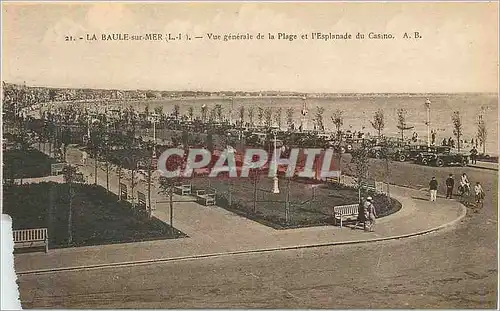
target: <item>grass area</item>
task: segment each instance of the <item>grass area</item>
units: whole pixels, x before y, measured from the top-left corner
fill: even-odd
[[[355,189],[341,185],[320,183],[313,180],[296,178],[290,181],[289,214],[289,220],[287,224],[285,215],[286,205],[287,185],[288,181],[283,179],[279,180],[280,194],[273,194],[273,181],[266,176],[261,176],[258,180],[256,193],[254,193],[253,180],[249,178],[197,178],[191,179],[194,189],[205,189],[209,187],[217,190],[217,205],[248,218],[272,227],[278,229],[324,225],[333,225],[332,207],[340,205],[353,204],[358,203],[358,193]],[[371,194],[380,218],[400,210],[402,204],[391,198],[391,205],[387,204],[387,197],[380,194]],[[231,204],[229,204],[229,189],[231,189]],[[254,195],[256,199],[255,212],[254,211]]]
[[[172,231],[170,226],[156,218],[148,218],[145,212],[139,212],[133,209],[129,202],[117,202],[117,196],[107,193],[105,189],[99,186],[74,184],[72,223],[73,243],[68,245],[69,184],[44,183],[16,186],[4,187],[3,200],[3,212],[10,215],[13,219],[13,229],[19,229],[47,227],[49,231],[49,248],[59,248],[73,246],[83,246],[120,243],[173,238],[185,237],[185,234],[175,229]]]
[[[48,176],[51,174],[51,164],[58,162],[54,159],[50,158],[40,151],[33,149],[25,149],[23,150],[15,149],[3,151],[4,173],[5,177],[17,179],[22,178],[34,178]]]

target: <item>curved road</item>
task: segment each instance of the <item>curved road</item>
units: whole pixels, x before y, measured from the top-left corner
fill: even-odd
[[[480,180],[486,189],[487,196],[483,210],[477,213],[470,211],[458,226],[435,233],[414,238],[361,245],[329,247],[174,262],[122,268],[21,276],[19,280],[23,307],[28,308],[276,308],[497,308],[497,202],[498,172],[469,168],[434,168],[395,163],[394,172],[399,166],[404,167],[409,181],[414,171],[420,171],[428,177],[434,174],[440,178],[451,172],[458,174],[465,170],[473,182]],[[396,184],[399,177],[393,175]]]

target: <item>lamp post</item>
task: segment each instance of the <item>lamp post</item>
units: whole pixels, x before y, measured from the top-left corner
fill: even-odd
[[[156,116],[157,116],[156,114],[152,114],[152,116],[150,118],[151,121],[153,126],[153,142],[152,155],[153,159],[156,158],[156,154],[155,150],[156,146]]]
[[[277,143],[276,130],[274,133],[274,152],[273,159],[274,171],[274,175],[273,182],[274,180],[273,187],[273,193],[276,194],[280,193],[279,186],[279,182],[277,174],[278,167],[277,166],[276,149],[277,151]]]
[[[431,135],[430,130],[430,107],[431,101],[427,98],[425,102],[426,111],[427,115],[427,119],[426,123],[427,127],[427,145],[429,148],[431,144],[430,135]]]

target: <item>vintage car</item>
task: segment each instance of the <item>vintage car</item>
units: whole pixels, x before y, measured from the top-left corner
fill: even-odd
[[[444,166],[455,165],[465,166],[469,164],[469,159],[468,155],[457,153],[451,152],[449,147],[438,147],[434,149],[430,149],[428,152],[424,152],[419,155],[418,162],[424,165],[431,165],[440,167]]]
[[[406,145],[402,146],[392,145],[388,147],[384,150],[384,146],[378,145],[374,145],[368,149],[368,156],[379,159],[385,157],[384,153],[386,153],[388,159],[393,160],[398,160],[404,162],[409,158],[409,146]]]
[[[351,143],[347,142],[341,142],[339,145],[338,142],[334,140],[331,140],[327,142],[327,148],[332,149],[337,153],[337,152],[344,153],[351,153],[353,150],[353,146]]]
[[[449,153],[450,151],[450,147],[444,146],[440,146],[414,145],[416,146],[412,146],[412,148],[410,152],[410,157],[415,163],[419,163],[422,164],[422,161],[425,161],[426,156],[437,153]]]
[[[392,155],[393,159],[397,161],[404,162],[410,160],[412,155],[412,150],[411,146],[407,145],[403,145],[405,146],[395,148],[393,151]]]

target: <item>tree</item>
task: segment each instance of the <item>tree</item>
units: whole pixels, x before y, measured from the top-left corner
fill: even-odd
[[[401,133],[401,141],[404,142],[404,131],[407,130],[413,129],[413,126],[407,126],[406,121],[406,117],[407,111],[403,108],[399,108],[397,111],[398,120],[398,124],[397,126]]]
[[[239,110],[240,126],[241,127],[243,127],[244,123],[245,108],[242,104],[242,106],[240,106]]]
[[[190,121],[193,121],[194,111],[194,109],[191,105],[188,109],[188,114]]]
[[[214,144],[212,131],[210,131],[207,133],[206,140],[207,149],[212,153],[214,149]]]
[[[70,165],[66,165],[63,169],[63,172],[62,170],[64,180],[68,185],[68,196],[69,200],[68,219],[68,244],[71,245],[73,241],[72,230],[72,213],[73,215],[72,208],[74,193],[73,184],[76,180],[77,171],[76,167]]]
[[[258,107],[258,114],[257,112],[258,121],[259,125],[262,125],[263,122],[264,110],[262,107]]]
[[[340,128],[342,127],[343,123],[343,111],[339,109],[335,110],[332,117],[331,118],[334,125],[336,129],[337,134],[337,138],[340,138],[341,136],[341,132]]]
[[[342,154],[341,150],[342,146],[342,137],[341,128],[343,124],[343,111],[339,109],[336,109],[333,114],[331,118],[334,125],[336,129],[336,136],[337,134],[336,143],[337,153],[339,169],[340,171],[342,168],[341,166],[342,162]]]
[[[220,104],[216,104],[214,108],[216,115],[217,120],[218,122],[222,122],[223,116],[222,105]]]
[[[265,126],[269,128],[271,127],[272,123],[272,108],[270,107],[266,107],[264,114],[265,116]]]
[[[164,177],[160,177],[159,183],[160,193],[166,194],[169,198],[170,218],[170,223],[172,234],[174,233],[173,218],[173,212],[174,214],[173,205],[173,195],[175,188],[175,186],[182,182],[182,177],[178,176],[179,177],[169,177],[171,178]],[[182,166],[184,159],[178,156],[174,155],[170,156],[166,164],[167,170],[173,171]]]
[[[322,107],[318,106],[317,109],[316,113],[317,129],[320,131],[324,131],[324,125],[323,121],[324,107]]]
[[[250,106],[248,110],[248,116],[250,125],[253,125],[254,117],[254,110],[253,106]]]
[[[279,130],[280,128],[281,130],[281,126],[282,122],[281,123],[282,115],[282,108],[280,107],[278,107],[274,115],[275,122],[277,125]]]
[[[207,120],[208,109],[206,105],[202,105],[201,108],[201,119],[204,124]]]
[[[462,123],[459,111],[454,111],[452,115],[453,129],[454,127],[453,132],[454,135],[457,139],[457,148],[458,152],[460,152],[461,142],[460,140],[463,134]]]
[[[183,130],[182,133],[182,143],[185,149],[186,148],[189,146],[189,133],[185,130]]]
[[[215,106],[210,110],[210,114],[209,118],[210,122],[214,122],[216,121],[217,113],[216,107]]]
[[[385,169],[385,181],[387,188],[387,194],[386,198],[388,199],[387,205],[390,206],[390,198],[389,189],[390,171],[390,167],[389,163],[391,159],[390,149],[391,150],[393,150],[397,147],[386,137],[384,137],[381,141],[381,145],[380,154],[382,159],[384,159]]]
[[[483,114],[481,113],[478,118],[477,125],[477,138],[479,141],[483,149],[483,154],[486,154],[485,149],[486,140],[487,136],[487,130],[485,122],[483,116]]]
[[[173,110],[173,115],[176,120],[179,118],[180,112],[180,108],[179,104],[175,104]]]
[[[293,120],[294,111],[293,107],[289,107],[288,109],[287,107],[286,114],[287,126],[288,130],[292,130],[293,128],[294,121]]]
[[[384,113],[382,109],[379,109],[375,112],[373,121],[371,121],[371,124],[374,129],[377,130],[379,138],[381,135],[381,133],[385,126],[384,119]]]
[[[351,161],[355,166],[355,171],[356,181],[358,189],[358,196],[360,200],[362,194],[362,190],[366,188],[364,186],[368,177],[369,165],[368,153],[368,149],[364,142],[363,142],[361,147],[356,149],[351,153],[352,157]]]
[[[159,115],[157,116],[161,118],[163,115],[163,107],[161,104],[160,106],[156,106],[154,109],[155,114]]]

